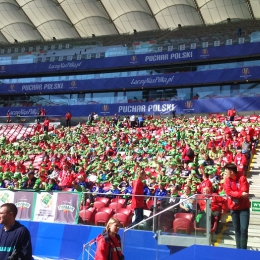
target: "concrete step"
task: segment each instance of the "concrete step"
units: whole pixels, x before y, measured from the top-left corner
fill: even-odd
[[[248,231],[248,235],[250,239],[252,239],[250,238],[255,239],[260,241],[260,235],[258,230],[256,230],[254,231],[249,229]],[[231,229],[227,229],[229,230],[224,230],[226,231],[222,234],[225,235],[235,235],[235,231]]]
[[[218,242],[218,247],[230,248],[234,248],[235,250],[236,246],[235,245],[231,245],[225,244],[221,242],[219,244]],[[249,246],[248,245],[247,250],[258,251],[260,250],[260,248],[259,247],[255,247]]]
[[[225,237],[220,240],[219,244],[223,244],[235,247],[236,246],[235,237],[233,236],[230,237],[234,237],[232,239]],[[252,241],[248,240],[248,244],[247,242],[248,247],[259,248],[260,250],[260,244],[258,240],[254,241]]]

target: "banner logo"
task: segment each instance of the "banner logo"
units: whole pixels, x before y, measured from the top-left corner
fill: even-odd
[[[131,58],[131,62],[129,63],[134,64],[138,63],[137,56],[135,55],[134,54]]]
[[[3,203],[9,203],[10,201],[9,202],[10,197],[9,199],[9,194],[8,193],[4,193],[0,195],[0,202]]]
[[[15,86],[16,85],[12,84],[10,86],[10,91],[14,91],[15,90]]]
[[[249,75],[250,71],[249,68],[243,68],[242,70],[242,74],[245,75]]]
[[[73,88],[76,87],[77,84],[76,81],[72,81],[71,84],[71,85]]]
[[[204,55],[208,54],[208,49],[202,49],[202,54]]]
[[[205,48],[201,50],[201,54],[200,57],[205,58],[209,56],[209,52],[207,48]]]
[[[1,66],[1,71],[5,71],[5,66]]]
[[[103,105],[102,107],[102,111],[104,111],[105,112],[109,110],[109,106],[107,105]]]
[[[250,77],[251,77],[250,70],[251,69],[244,67],[246,68],[243,68],[241,72],[243,74],[239,77],[246,79]]]
[[[16,208],[20,208],[22,210],[26,209],[25,208],[29,209],[31,206],[31,204],[27,202],[22,202],[20,201],[14,204],[18,207]]]
[[[68,213],[70,210],[70,212],[74,212],[75,208],[73,206],[66,204],[61,204],[63,205],[59,205],[58,208],[59,211],[63,211],[64,213]]]
[[[186,101],[185,103],[185,107],[189,109],[193,107],[193,105],[192,101]]]

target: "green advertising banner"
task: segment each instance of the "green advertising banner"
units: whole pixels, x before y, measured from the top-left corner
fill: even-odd
[[[252,212],[260,212],[260,201],[251,201],[251,208]]]

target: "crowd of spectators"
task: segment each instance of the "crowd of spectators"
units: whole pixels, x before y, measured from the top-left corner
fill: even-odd
[[[73,192],[91,191],[94,197],[97,193],[101,193],[112,198],[119,194],[124,194],[127,204],[131,204],[132,181],[140,171],[145,171],[146,175],[144,182],[144,195],[158,196],[161,201],[167,196],[174,202],[176,194],[185,197],[195,193],[201,194],[207,193],[224,195],[223,185],[224,171],[223,167],[227,163],[235,163],[241,175],[245,175],[251,155],[252,148],[258,139],[259,130],[258,123],[229,122],[216,117],[193,117],[165,118],[144,115],[135,118],[139,123],[133,125],[133,118],[125,117],[122,121],[119,117],[97,119],[74,127],[61,127],[48,132],[36,125],[34,134],[14,143],[8,143],[4,135],[0,139],[1,150],[0,155],[0,187],[13,190],[22,189],[29,189],[51,191],[71,190]],[[194,210],[192,203],[187,203],[180,206],[180,211],[190,212]],[[35,164],[35,157],[40,158],[39,165]]]

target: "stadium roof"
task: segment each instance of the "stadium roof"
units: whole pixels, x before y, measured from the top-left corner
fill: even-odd
[[[5,43],[12,43],[16,40],[20,42],[40,40],[41,41],[56,39],[70,39],[90,37],[94,34],[95,36],[131,33],[136,29],[137,32],[170,28],[174,30],[180,23],[182,26],[216,24],[229,19],[255,19],[260,18],[260,0],[0,0],[0,42]]]

